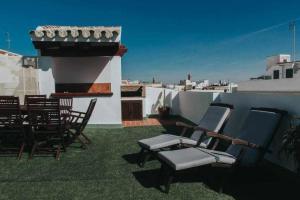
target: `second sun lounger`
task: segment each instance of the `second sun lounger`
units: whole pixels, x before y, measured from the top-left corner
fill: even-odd
[[[202,138],[205,136],[204,132],[208,131],[221,132],[231,113],[233,106],[228,104],[218,103],[212,103],[209,107],[197,126],[190,126],[183,123],[177,123],[178,126],[183,126],[184,128],[182,133],[180,136],[172,134],[165,134],[150,138],[139,140],[138,143],[141,148],[138,160],[138,165],[143,166],[149,156],[149,153],[162,150],[164,148],[170,147],[178,145],[185,146],[200,146],[204,148],[211,147],[213,142],[213,138]],[[184,137],[187,128],[195,129],[191,137]]]

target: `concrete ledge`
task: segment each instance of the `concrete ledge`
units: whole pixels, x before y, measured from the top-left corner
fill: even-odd
[[[91,129],[112,129],[123,128],[123,125],[121,124],[89,124],[85,127]]]

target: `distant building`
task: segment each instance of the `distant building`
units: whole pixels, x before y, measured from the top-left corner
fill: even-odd
[[[201,81],[197,81],[196,84],[195,89],[198,89],[202,90],[204,88],[209,86],[209,80],[203,80]]]
[[[300,66],[300,61],[291,61],[291,56],[288,54],[280,54],[276,56],[272,56],[267,58],[266,70],[265,74],[256,78],[252,78],[248,81],[244,81],[239,83],[238,91],[251,91],[260,92],[258,91],[265,92],[300,92],[300,73],[298,73]]]
[[[286,54],[280,54],[280,55],[268,57],[267,59],[266,74],[264,74],[272,79],[276,79],[293,78],[294,76],[294,66],[300,64],[296,62],[291,62],[290,55]]]

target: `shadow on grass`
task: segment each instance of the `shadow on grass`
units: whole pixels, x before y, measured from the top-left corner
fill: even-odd
[[[143,187],[148,188],[155,188],[161,191],[160,185],[161,187],[162,179],[164,177],[159,177],[160,169],[148,169],[150,170],[137,171],[133,172],[133,175],[135,178]],[[182,172],[177,174],[177,175],[173,181],[173,183],[180,182],[190,182],[188,183],[195,182],[202,182],[203,178],[201,175],[197,176],[195,176],[195,173],[200,174],[197,172],[197,168],[196,170],[188,171],[182,171]]]
[[[298,180],[290,176],[292,174],[286,175],[278,174],[278,172],[270,170],[269,168],[258,168],[254,169],[242,169],[237,172],[228,183],[224,189],[224,193],[232,196],[238,200],[250,200],[254,199],[258,200],[275,199],[293,199],[299,195],[299,187],[300,185]]]
[[[139,153],[135,153],[131,154],[127,154],[122,156],[122,158],[128,162],[128,163],[132,164],[136,164],[137,162],[137,158],[138,160]]]
[[[137,164],[138,156],[139,158],[139,153],[134,153],[132,154],[127,154],[122,156],[122,158],[128,162],[128,163],[133,164]],[[154,160],[155,160],[157,159],[153,156],[149,156],[151,157],[147,159],[147,162]]]
[[[223,186],[223,193],[233,197],[235,200],[265,200],[270,199],[274,200],[281,199],[296,199],[295,197],[299,196],[299,180],[291,179],[286,177],[282,177],[273,172],[268,169],[256,168],[258,169],[245,169],[239,170],[232,175]],[[224,170],[221,170],[213,168],[206,168],[183,171],[177,174],[171,185],[171,191],[172,189],[172,184],[177,182],[182,183],[187,183],[202,182],[209,188],[219,193],[220,183],[220,178]],[[161,177],[159,177],[159,169],[150,169],[152,170],[147,170],[132,172],[135,178],[144,188],[155,188],[161,191],[159,182]]]

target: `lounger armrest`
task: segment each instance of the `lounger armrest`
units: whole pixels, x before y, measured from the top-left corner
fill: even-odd
[[[187,124],[183,122],[176,122],[176,126],[181,126],[187,128],[193,129],[197,126],[194,126]]]
[[[181,122],[176,122],[176,126],[181,126],[185,128],[193,129],[195,131],[199,130],[202,131],[206,132],[210,132],[211,131],[207,129],[199,126],[191,125]]]
[[[241,145],[246,146],[252,148],[262,149],[263,148],[259,145],[252,143],[249,142],[241,139],[235,138],[232,140],[232,144],[237,145]]]
[[[232,137],[222,134],[216,133],[218,132],[209,131],[207,132],[206,133],[207,136],[216,138],[228,141],[232,142],[231,141],[234,139]]]

